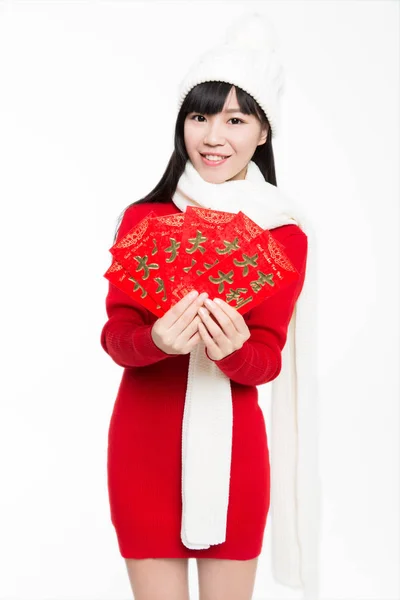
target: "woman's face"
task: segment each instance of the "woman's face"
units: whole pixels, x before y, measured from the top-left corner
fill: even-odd
[[[257,146],[265,143],[267,136],[267,126],[263,127],[257,118],[253,115],[241,114],[235,90],[232,86],[225,103],[222,112],[212,116],[203,115],[194,112],[187,114],[184,125],[184,140],[187,152],[190,160],[203,179],[211,183],[220,183],[230,180],[246,179],[247,166],[253,155]],[[219,154],[230,157],[221,164],[215,163],[208,164],[201,156],[208,153]]]

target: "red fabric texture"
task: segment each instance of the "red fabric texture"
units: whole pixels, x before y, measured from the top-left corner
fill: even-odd
[[[116,364],[124,368],[112,412],[108,434],[107,475],[111,520],[116,532],[121,556],[127,558],[218,558],[238,560],[247,560],[260,556],[270,504],[270,468],[268,444],[264,417],[258,402],[257,386],[271,381],[279,375],[281,367],[281,352],[286,341],[288,326],[305,278],[307,253],[307,235],[296,225],[283,225],[272,230],[275,238],[284,245],[288,257],[300,273],[300,278],[243,315],[252,335],[240,349],[215,363],[231,380],[233,411],[232,457],[226,542],[201,550],[192,550],[185,547],[180,538],[182,509],[181,486],[181,454],[182,426],[189,359],[189,355],[168,355],[157,347],[151,338],[151,329],[157,317],[109,282],[106,300],[107,320],[101,331],[101,345]],[[118,240],[153,209],[157,216],[181,212],[171,200],[165,203],[146,203],[133,205],[125,211],[117,236]]]

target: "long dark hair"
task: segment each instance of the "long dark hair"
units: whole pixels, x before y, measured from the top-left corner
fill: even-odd
[[[164,173],[161,179],[151,192],[143,198],[128,205],[120,215],[113,244],[116,240],[119,226],[126,209],[135,204],[157,202],[169,202],[174,194],[180,177],[184,170],[188,157],[184,141],[184,124],[186,116],[192,112],[197,112],[202,114],[213,115],[222,111],[226,98],[232,87],[236,88],[237,99],[241,110],[244,114],[255,115],[262,125],[268,125],[268,135],[265,143],[257,146],[251,160],[257,164],[266,181],[276,186],[276,178],[270,126],[267,116],[253,97],[239,87],[226,82],[218,81],[208,81],[199,84],[192,88],[185,98],[183,102],[176,120],[174,143],[174,149]]]

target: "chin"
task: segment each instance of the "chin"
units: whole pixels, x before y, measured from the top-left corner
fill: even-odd
[[[202,178],[206,181],[210,183],[214,183],[217,184],[222,183],[230,179],[230,176],[226,177],[225,175],[220,173],[221,174],[206,173],[204,169],[202,169],[200,173]]]

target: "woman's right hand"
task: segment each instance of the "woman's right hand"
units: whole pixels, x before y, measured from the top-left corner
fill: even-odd
[[[197,313],[199,307],[209,295],[205,292],[199,295],[198,292],[192,291],[185,296],[173,306],[161,317],[155,321],[151,330],[151,335],[155,345],[167,354],[189,354],[201,339],[198,329],[198,324],[201,320]]]

